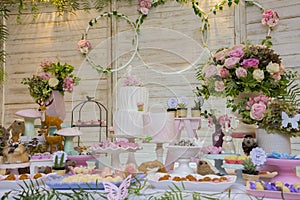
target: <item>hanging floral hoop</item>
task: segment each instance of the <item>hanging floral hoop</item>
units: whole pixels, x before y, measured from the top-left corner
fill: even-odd
[[[112,11],[114,12],[106,12],[102,14],[91,20],[90,20],[89,24],[86,29],[85,33],[83,35],[82,40],[78,42],[83,44],[82,46],[78,45],[80,49],[81,48],[85,48],[86,49],[82,51],[83,53],[86,57],[87,62],[95,69],[100,73],[104,73],[115,72],[123,69],[127,67],[132,61],[136,55],[138,50],[138,35],[137,30],[135,27],[135,23],[134,23],[125,15],[116,11]],[[87,40],[88,33],[91,27],[93,27],[102,17],[114,17],[117,19],[121,18],[125,20],[131,27],[134,32],[133,41],[134,46],[133,53],[127,62],[123,65],[115,69],[110,68],[106,68],[100,65],[101,64],[96,64],[92,59],[89,54],[88,51],[91,47],[90,43]]]
[[[90,65],[100,73],[106,73],[115,72],[123,69],[127,67],[132,61],[136,55],[140,58],[147,67],[151,69],[149,65],[144,62],[141,56],[138,52],[138,48],[139,44],[138,39],[138,34],[142,25],[144,21],[148,16],[150,10],[164,4],[166,2],[163,0],[156,0],[152,2],[151,0],[138,0],[139,10],[139,15],[137,19],[133,22],[125,15],[116,11],[106,12],[91,20],[84,34],[81,41],[79,41],[78,46],[82,53],[86,55],[86,59]],[[120,18],[124,19],[132,28],[134,32],[133,40],[135,45],[133,54],[127,62],[123,65],[115,69],[110,68],[106,68],[94,62],[88,53],[88,49],[91,48],[91,44],[87,40],[88,31],[100,18],[105,17],[113,17],[113,15],[116,19]],[[202,24],[200,28],[202,40],[203,47],[211,53],[207,45],[207,34],[209,27],[209,20],[210,16],[215,15],[219,12],[223,10],[225,6],[231,7],[233,5],[238,5],[241,0],[230,0],[220,1],[212,6],[207,13],[200,8],[199,4],[196,0],[191,0],[191,6],[196,16],[198,16],[201,20]],[[162,74],[178,74],[186,71],[198,65],[202,57],[202,54],[189,66],[182,70],[179,70],[175,72],[161,72],[153,70]],[[269,26],[268,32],[266,37],[263,41],[264,44],[272,45],[271,38],[270,34],[272,30],[272,26]],[[265,10],[258,2],[249,0],[243,0],[248,5],[255,5],[263,11]],[[187,3],[187,0],[177,0],[178,3],[182,4]]]

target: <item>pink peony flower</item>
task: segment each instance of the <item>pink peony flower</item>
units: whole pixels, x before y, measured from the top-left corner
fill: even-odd
[[[247,77],[247,70],[244,68],[240,67],[238,68],[237,68],[235,72],[237,77],[239,78],[243,77]]]
[[[239,44],[234,46],[233,45],[232,50],[238,50],[236,49],[243,50],[245,46],[243,44]]]
[[[239,48],[238,48],[231,50],[228,54],[228,56],[233,57],[242,58],[244,56],[244,52],[243,49]]]
[[[270,8],[270,10],[266,10],[264,11],[262,21],[261,21],[263,25],[268,25],[266,26],[272,27],[276,26],[279,20],[279,16],[277,12],[276,11],[272,11]]]
[[[215,54],[214,58],[218,61],[223,61],[225,58],[227,54],[228,50],[229,49],[224,49],[220,51]]]
[[[241,65],[246,68],[251,67],[257,68],[259,63],[259,60],[252,58],[248,59],[246,59],[242,61]]]
[[[72,92],[74,87],[74,80],[69,76],[67,76],[64,80],[63,85],[62,87],[64,91]]]
[[[228,70],[224,68],[220,68],[222,69],[219,69],[219,76],[224,79],[228,77],[230,74]]]
[[[278,81],[279,80],[281,79],[281,74],[280,73],[276,73],[272,75],[273,79]]]
[[[229,57],[231,58],[227,58],[224,63],[224,65],[227,69],[231,69],[235,67],[235,66],[240,60],[240,58],[236,57]]]
[[[255,119],[253,120],[261,121],[264,117],[266,110],[267,107],[266,106],[264,103],[256,103],[252,105],[250,112],[250,118]]]

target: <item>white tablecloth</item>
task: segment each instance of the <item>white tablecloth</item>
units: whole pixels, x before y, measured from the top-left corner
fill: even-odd
[[[224,192],[220,194],[218,193],[212,196],[212,197],[217,198],[221,200],[241,200],[256,199],[256,198],[246,193],[246,189],[245,186],[237,183],[236,183],[231,187],[230,196],[228,191]],[[131,200],[146,200],[150,198],[151,197],[159,197],[163,195],[166,191],[162,190],[158,190],[151,187],[151,186],[147,185],[141,192],[141,195],[130,195],[129,198]],[[183,199],[186,200],[192,200],[192,192],[186,192],[188,193],[183,193]],[[0,196],[2,197],[5,193],[9,191],[8,189],[0,189]],[[70,190],[59,190],[62,192],[73,192]],[[268,198],[264,198],[264,200],[273,200],[275,199]],[[200,192],[198,193],[209,194],[206,192]],[[12,197],[14,196],[10,195],[11,198],[8,199],[13,199]],[[97,199],[102,199],[104,198],[99,198],[97,195]],[[16,191],[14,192],[18,193],[20,192]]]

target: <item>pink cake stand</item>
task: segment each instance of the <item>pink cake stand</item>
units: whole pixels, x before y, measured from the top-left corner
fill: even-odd
[[[280,159],[268,158],[265,164],[267,168],[270,167],[274,167],[278,173],[276,176],[271,179],[271,182],[280,181],[284,183],[294,184],[295,183],[300,183],[300,176],[299,178],[296,174],[296,166],[300,166],[300,160],[284,159]]]

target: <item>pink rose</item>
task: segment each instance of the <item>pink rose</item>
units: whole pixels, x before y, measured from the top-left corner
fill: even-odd
[[[228,50],[229,49],[224,49],[220,51],[215,54],[214,58],[218,61],[223,61],[225,58],[227,54]]]
[[[240,67],[238,68],[237,68],[235,72],[237,77],[239,78],[243,77],[247,77],[247,70],[241,67]]]
[[[143,15],[147,15],[149,13],[149,9],[145,7],[141,7],[140,10],[140,11]]]
[[[77,44],[78,48],[82,54],[87,54],[89,50],[90,49],[92,48],[91,43],[88,41],[84,39],[82,40],[80,40]]]
[[[139,9],[138,9],[142,14],[147,15],[149,12],[150,7],[151,9],[152,4],[151,0],[139,0]]]
[[[225,87],[224,82],[222,81],[215,81],[215,89],[217,92],[221,92],[224,91]]]
[[[253,105],[250,112],[250,117],[255,120],[260,121],[263,119],[266,111],[266,105],[262,103],[257,103],[253,104]]]
[[[257,68],[259,63],[259,60],[252,58],[248,59],[246,59],[242,61],[241,65],[246,68],[251,67]]]
[[[265,10],[263,14],[263,16],[262,21],[261,21],[263,25],[268,25],[266,26],[272,27],[276,26],[279,20],[279,16],[277,12],[275,11],[269,10]]]
[[[240,58],[234,57],[229,57],[231,58],[227,58],[224,63],[224,65],[227,69],[231,69],[235,67],[235,66],[240,60]]]
[[[281,74],[279,73],[274,73],[276,74],[272,74],[274,75],[272,76],[274,80],[278,80],[277,81],[281,79]]]
[[[230,73],[229,72],[227,69],[223,68],[222,68],[220,69],[219,70],[219,76],[224,79],[228,77]]]
[[[237,48],[233,50],[232,50],[227,54],[231,57],[243,58],[242,57],[244,56],[244,52],[243,49]]]

